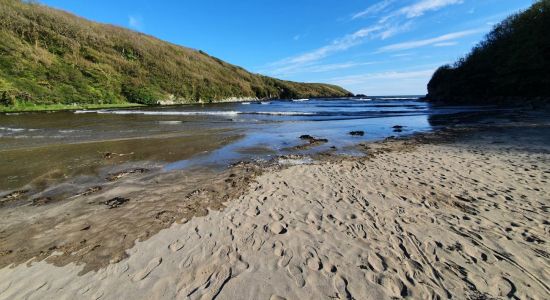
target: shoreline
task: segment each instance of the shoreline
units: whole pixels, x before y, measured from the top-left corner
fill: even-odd
[[[149,289],[147,296],[161,298],[188,293],[189,297],[218,295],[222,299],[238,295],[267,299],[275,295],[291,298],[307,297],[372,298],[437,295],[502,296],[548,295],[548,286],[544,284],[545,277],[531,260],[528,266],[518,255],[548,264],[540,245],[544,245],[549,227],[538,215],[528,212],[539,210],[530,195],[548,195],[549,191],[542,184],[550,171],[547,135],[541,139],[537,134],[548,132],[548,124],[537,125],[527,121],[520,124],[494,124],[454,128],[359,145],[368,153],[366,157],[347,157],[319,154],[313,164],[284,166],[244,164],[237,167],[243,172],[235,176],[234,168],[219,179],[234,194],[212,193],[211,186],[187,192],[199,206],[185,220],[160,226],[158,233],[151,231],[128,250],[128,256],[113,255],[108,249],[97,257],[109,258],[108,263],[82,265],[94,251],[101,251],[102,247],[55,248],[44,254],[45,261],[21,264],[0,270],[0,278],[9,283],[7,288],[0,287],[0,298],[21,295],[11,284],[18,279],[20,287],[30,284],[26,276],[47,282],[35,295],[58,296],[55,282],[72,280],[65,292],[81,290],[85,282],[96,281],[84,294],[100,294],[106,298],[137,296]],[[514,173],[507,170],[508,163],[495,163],[510,160],[516,171],[537,176],[538,184],[527,190],[517,185]],[[166,199],[163,191],[174,191],[174,183],[182,182],[179,176],[168,176],[156,192],[148,191],[143,198],[155,194],[156,199]],[[529,215],[529,220],[506,217],[522,207],[505,197],[522,199],[523,205],[534,206],[522,212]],[[65,224],[70,237],[77,228],[91,226],[78,217],[77,223]],[[498,224],[512,222],[511,230],[486,222],[485,213],[500,219]],[[106,212],[136,217],[124,205]],[[269,276],[272,280],[269,290],[255,289]],[[93,239],[102,240],[100,231],[93,233],[98,224],[91,224]],[[201,205],[208,198],[223,199],[217,204]],[[505,247],[512,257],[494,251],[494,247]],[[530,161],[537,158],[543,164],[533,170]],[[97,195],[85,201],[99,203],[103,197]],[[244,292],[237,287],[248,281],[250,289]],[[467,274],[462,278],[463,270],[453,269],[454,264],[464,267]],[[480,268],[493,275],[486,279],[479,272]],[[167,214],[169,222],[182,215]],[[507,184],[515,185],[515,189],[499,189]],[[192,288],[202,280],[210,284]],[[521,227],[529,230],[527,235],[520,235]],[[505,212],[500,209],[511,205],[515,208]],[[134,224],[142,228],[145,218]],[[439,277],[424,274],[429,269]],[[179,201],[176,191],[170,198]],[[135,180],[126,184],[137,188]],[[499,206],[484,205],[492,201]],[[521,245],[507,243],[505,238]],[[151,177],[148,182],[160,181]],[[167,210],[161,204],[159,211]]]
[[[69,104],[31,104],[11,106],[6,106],[0,105],[0,113],[6,114],[15,113],[42,112],[52,112],[71,111],[85,109],[100,109],[121,108],[125,108],[146,107],[145,105],[134,103],[118,103],[116,104],[75,104],[77,105]]]
[[[185,105],[204,105],[215,104],[232,103],[255,102],[280,100],[285,101],[292,101],[298,99],[290,98],[266,98],[264,99],[252,97],[234,97],[210,102],[205,102],[201,101],[197,102],[183,102],[179,103],[171,100],[159,100],[157,105],[147,105],[136,103],[99,104],[32,104],[9,106],[0,105],[0,113],[15,113],[38,112],[53,112],[81,110],[96,109],[136,108],[143,108],[147,107],[151,108],[158,107],[165,107]],[[307,97],[307,99],[353,99],[358,97],[350,97],[340,96],[338,97]]]

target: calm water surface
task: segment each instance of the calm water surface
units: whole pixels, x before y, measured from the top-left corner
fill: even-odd
[[[195,166],[225,166],[238,160],[255,159],[268,159],[274,156],[291,153],[306,154],[336,146],[339,153],[346,155],[356,155],[352,146],[360,142],[433,130],[430,120],[433,115],[442,115],[478,109],[470,107],[435,108],[414,98],[398,97],[363,99],[322,99],[198,105],[188,105],[131,109],[92,110],[68,112],[0,114],[0,192],[20,188],[28,184],[39,185],[83,175],[92,176],[130,165],[154,166],[169,170],[191,168]],[[329,139],[327,144],[305,151],[295,151],[289,149],[304,142],[297,137],[304,134]],[[365,131],[365,136],[350,136],[349,131]],[[397,134],[393,129],[394,124],[404,126],[404,130]]]

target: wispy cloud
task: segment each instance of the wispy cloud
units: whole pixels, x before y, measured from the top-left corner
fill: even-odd
[[[128,26],[131,28],[138,30],[142,30],[144,26],[144,24],[143,19],[141,15],[130,15],[128,18]]]
[[[376,32],[380,31],[381,26],[373,26],[364,28],[353,33],[336,40],[329,44],[309,52],[299,55],[281,60],[271,64],[268,66],[276,70],[283,71],[308,64],[324,58],[334,53],[346,50],[362,42],[362,39]]]
[[[372,5],[366,9],[360,12],[353,14],[351,18],[352,20],[360,18],[374,15],[379,13],[383,11],[388,8],[391,4],[395,2],[397,0],[386,0],[379,2]]]
[[[385,52],[394,51],[407,50],[426,46],[431,45],[440,44],[445,42],[450,41],[471,35],[481,32],[481,30],[477,29],[475,30],[468,30],[457,32],[450,33],[433,38],[428,39],[411,41],[400,43],[398,43],[386,46],[379,49],[379,52]]]
[[[412,5],[404,7],[398,11],[399,13],[404,15],[408,18],[413,18],[421,16],[425,14],[426,12],[438,10],[450,5],[459,4],[463,3],[463,0],[422,0]]]
[[[394,95],[399,95],[426,94],[426,84],[429,80],[436,69],[436,67],[427,69],[383,72],[369,73],[333,78],[326,81],[342,86],[354,91],[354,92],[372,95],[383,95],[390,91]]]
[[[452,41],[448,42],[443,42],[434,44],[433,46],[438,47],[445,47],[454,46],[458,44],[459,43],[455,41]]]
[[[397,71],[370,73],[333,78],[331,81],[338,84],[345,85],[361,84],[368,80],[377,79],[382,79],[387,80],[394,79],[392,80],[405,79],[415,79],[420,77],[425,78],[426,76],[430,76],[434,73],[435,69],[424,69],[426,70],[410,71],[402,71],[404,72]]]
[[[385,39],[405,29],[410,24],[405,24],[397,26],[389,26],[377,24],[375,25],[363,28],[351,34],[335,40],[329,44],[311,51],[295,56],[283,59],[279,61],[269,64],[264,70],[273,75],[279,75],[283,74],[296,73],[296,69],[307,67],[333,54],[347,50],[364,42],[365,39],[370,38],[374,38]]]
[[[371,25],[341,37],[324,46],[318,48],[305,53],[280,60],[270,64],[263,68],[266,73],[273,75],[279,75],[283,74],[296,73],[298,69],[305,69],[321,60],[337,53],[346,51],[351,48],[359,45],[369,39],[375,39],[384,40],[403,32],[408,31],[413,25],[413,19],[421,16],[430,11],[435,11],[450,5],[455,4],[462,3],[464,0],[418,0],[413,4],[396,9],[391,12],[387,12],[396,0],[382,0],[362,11],[352,15],[352,19],[356,19],[385,12],[387,13]],[[386,50],[384,47],[384,51],[395,51],[390,48]],[[447,41],[446,40],[432,42],[434,43]]]
[[[302,73],[320,73],[341,70],[354,68],[362,66],[371,65],[378,63],[379,62],[374,61],[370,62],[350,62],[327,64],[314,64],[302,66],[298,67],[282,68],[275,70],[270,71],[278,76],[285,76]]]

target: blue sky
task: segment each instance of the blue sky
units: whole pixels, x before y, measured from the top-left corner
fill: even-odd
[[[452,62],[464,55],[489,31],[493,25],[512,13],[529,7],[534,0],[305,0],[275,0],[201,1],[167,0],[163,1],[127,0],[106,1],[42,0],[41,3],[65,10],[95,21],[119,25],[149,34],[176,44],[203,50],[212,55],[255,72],[284,79],[309,82],[324,82],[338,84],[354,92],[372,95],[414,95],[426,93],[426,85],[434,70],[440,65]]]

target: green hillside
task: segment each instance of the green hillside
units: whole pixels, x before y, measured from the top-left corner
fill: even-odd
[[[436,71],[428,85],[428,99],[448,103],[500,103],[546,101],[550,98],[550,0],[536,1],[528,10],[509,17],[498,25],[464,58],[452,65],[443,66]]]
[[[91,22],[68,13],[41,5],[17,0],[0,0],[0,101],[3,105],[40,104],[106,104],[129,103],[154,104],[160,101],[179,103],[221,101],[232,97],[245,98],[294,98],[340,96],[348,96],[349,92],[337,86],[325,84],[309,84],[284,81],[248,72],[242,68],[232,65],[203,52],[171,44],[150,36],[119,27]]]

